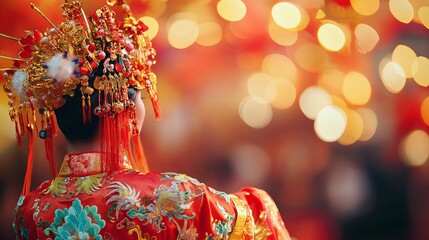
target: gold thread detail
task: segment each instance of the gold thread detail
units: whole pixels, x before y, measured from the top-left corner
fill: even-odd
[[[240,240],[245,230],[246,223],[247,217],[247,206],[246,202],[238,198],[237,196],[233,195],[229,195],[234,203],[235,206],[237,211],[237,218],[235,224],[234,229],[230,235],[230,240]]]

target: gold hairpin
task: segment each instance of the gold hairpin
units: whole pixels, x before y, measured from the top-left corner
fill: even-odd
[[[25,60],[21,58],[12,57],[8,56],[0,55],[0,59],[1,58],[10,60],[23,61]]]
[[[0,32],[0,37],[2,37],[13,40],[18,41],[19,39],[15,37],[1,33]]]
[[[59,32],[62,33],[50,19],[39,9],[32,3],[30,3],[31,8],[35,10],[37,12],[50,24],[51,24],[52,27]]]

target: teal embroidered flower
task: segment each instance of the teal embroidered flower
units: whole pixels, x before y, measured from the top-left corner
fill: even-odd
[[[218,209],[222,214],[225,218],[225,221],[215,220],[215,222],[213,224],[213,228],[216,233],[216,236],[221,237],[228,237],[230,233],[232,230],[232,222],[234,217],[226,212],[225,208],[217,202],[216,204],[217,204]]]
[[[228,227],[229,229],[227,222],[217,221],[213,224],[213,227],[217,235],[217,236],[222,237],[227,237],[229,234]]]
[[[47,236],[51,231],[55,236],[55,240],[73,240],[71,239],[87,240],[92,239],[101,240],[102,236],[98,233],[105,227],[106,223],[97,212],[98,208],[95,206],[86,206],[84,209],[80,200],[76,198],[72,203],[71,207],[67,209],[57,209],[55,212],[55,216],[54,221],[44,232]]]
[[[21,238],[26,240],[29,239],[29,231],[28,229],[24,227],[20,227],[21,234]]]

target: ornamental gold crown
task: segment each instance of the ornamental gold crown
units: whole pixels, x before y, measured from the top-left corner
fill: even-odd
[[[66,103],[67,96],[74,97],[76,90],[81,91],[83,121],[87,121],[92,113],[100,117],[107,116],[113,116],[120,113],[134,103],[127,98],[126,90],[130,87],[138,89],[146,89],[155,111],[155,116],[159,118],[158,97],[156,86],[157,79],[151,69],[155,61],[156,53],[149,38],[144,33],[149,29],[144,23],[133,16],[129,6],[122,0],[107,0],[107,4],[88,17],[82,7],[82,0],[66,1],[62,6],[64,20],[57,25],[53,24],[33,3],[30,7],[37,11],[52,27],[45,31],[26,31],[23,37],[18,38],[2,34],[0,36],[16,41],[21,47],[17,57],[1,56],[0,57],[13,60],[13,67],[3,69],[5,81],[4,90],[8,94],[10,109],[9,115],[12,121],[21,126],[21,132],[36,121],[36,108],[44,116],[50,115],[53,111]],[[92,112],[90,99],[95,90],[100,92],[106,99],[99,101],[99,105]],[[117,19],[117,14],[111,9],[115,6],[121,7],[123,12],[121,21]]]

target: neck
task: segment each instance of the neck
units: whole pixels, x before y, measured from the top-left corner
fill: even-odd
[[[76,152],[74,153],[87,152],[98,151],[99,149],[99,143],[98,138],[96,138],[94,139],[89,141],[83,142],[78,142],[74,143],[70,142],[67,142],[67,148],[68,152]]]

